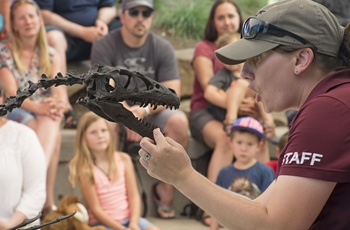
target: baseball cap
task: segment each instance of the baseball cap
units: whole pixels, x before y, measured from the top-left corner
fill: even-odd
[[[293,46],[302,45],[302,40],[307,41],[311,46],[315,47],[318,53],[325,54],[330,56],[337,57],[339,48],[342,42],[344,33],[344,28],[340,26],[336,17],[324,6],[311,0],[283,0],[266,6],[259,10],[255,18],[282,29],[288,32],[282,36],[278,36],[263,32],[258,32],[255,38],[243,38],[235,42],[216,50],[215,54],[220,61],[226,64],[238,64],[248,59],[259,55],[280,45]],[[290,36],[291,32],[294,36]],[[242,31],[244,34],[244,27]]]
[[[122,3],[122,10],[128,10],[135,7],[140,6],[144,6],[148,7],[152,9],[154,9],[153,2],[153,0],[123,0]]]
[[[260,138],[264,138],[265,135],[264,134],[263,127],[261,123],[255,119],[251,117],[240,117],[232,124],[231,131],[240,130],[244,130],[249,131],[255,134]]]

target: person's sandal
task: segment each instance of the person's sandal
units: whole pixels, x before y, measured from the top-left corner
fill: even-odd
[[[158,183],[156,183],[152,186],[151,191],[152,200],[155,202],[156,212],[159,218],[166,219],[171,219],[175,218],[175,214],[171,216],[162,216],[159,211],[159,209],[165,213],[168,214],[173,212],[174,214],[174,209],[170,206],[163,204],[160,202],[160,198],[156,190]]]

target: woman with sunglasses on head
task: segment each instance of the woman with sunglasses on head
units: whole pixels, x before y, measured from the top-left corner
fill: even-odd
[[[0,83],[4,88],[6,97],[12,96],[16,95],[17,90],[22,90],[30,85],[28,81],[36,82],[41,79],[41,76],[44,72],[50,78],[54,77],[59,70],[60,61],[59,57],[52,48],[48,46],[44,27],[39,8],[33,0],[14,0],[10,9],[11,36],[9,40],[0,43]],[[45,210],[51,210],[54,205],[54,187],[56,174],[58,163],[61,139],[60,127],[65,105],[68,101],[63,88],[59,87],[55,87],[49,90],[40,90],[35,92],[29,99],[24,101],[21,108],[15,108],[12,112],[8,114],[8,119],[12,120],[25,124],[33,129],[37,134],[46,156],[47,168],[47,197],[45,205]]]
[[[345,28],[340,26],[336,18],[327,8],[310,0],[285,0],[263,7],[255,17],[251,17],[243,24],[242,39],[216,51],[217,56],[223,63],[234,64],[245,62],[241,75],[250,81],[250,86],[257,94],[256,101],[262,101],[267,112],[282,111],[291,108],[300,109],[291,124],[288,141],[281,153],[277,173],[277,178],[264,193],[254,200],[249,200],[218,188],[194,170],[186,153],[176,142],[162,135],[158,130],[154,130],[155,142],[145,137],[141,142],[140,161],[149,174],[174,186],[210,214],[216,217],[220,223],[229,229],[349,229],[350,197],[350,99],[350,24]]]

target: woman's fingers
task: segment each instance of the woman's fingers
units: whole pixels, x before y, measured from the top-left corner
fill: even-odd
[[[149,175],[165,182],[171,184],[177,181],[181,174],[189,172],[191,168],[191,162],[184,148],[178,143],[172,139],[163,135],[159,129],[155,129],[153,133],[155,142],[149,138],[143,138],[140,143],[141,149],[139,150],[140,160],[141,165],[146,169]]]

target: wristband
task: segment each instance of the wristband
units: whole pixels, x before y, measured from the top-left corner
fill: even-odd
[[[150,114],[150,110],[148,106],[146,106],[145,108],[144,106],[145,113],[146,111],[146,116],[149,116]]]

